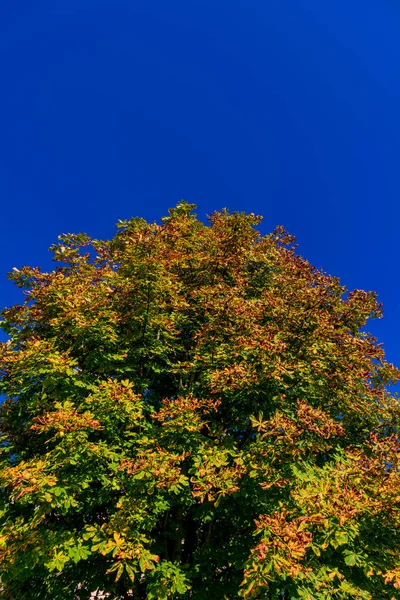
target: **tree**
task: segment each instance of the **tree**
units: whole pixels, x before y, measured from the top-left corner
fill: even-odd
[[[215,212],[204,225],[192,212],[194,206],[181,201],[158,226],[137,218],[119,223],[116,235],[109,241],[92,240],[86,235],[63,235],[52,249],[57,266],[50,274],[29,266],[12,272],[10,278],[26,292],[25,302],[2,311],[2,326],[10,339],[0,346],[0,390],[5,398],[0,410],[1,464],[0,598],[11,599],[87,599],[94,590],[107,591],[109,598],[223,600],[239,598],[376,599],[400,598],[400,541],[399,404],[387,385],[399,379],[399,371],[385,361],[382,347],[363,329],[368,318],[382,315],[374,294],[357,290],[350,293],[335,279],[314,268],[295,252],[294,239],[280,227],[265,237],[255,229],[261,219],[252,214]]]

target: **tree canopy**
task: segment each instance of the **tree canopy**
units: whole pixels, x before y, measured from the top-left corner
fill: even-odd
[[[265,237],[256,230],[261,217],[244,213],[214,212],[205,224],[193,214],[194,206],[181,201],[158,225],[136,218],[119,223],[114,239],[103,241],[66,233],[52,249],[56,263],[52,273],[29,267],[14,270],[9,277],[25,291],[25,302],[2,310],[2,327],[9,339],[0,346],[0,391],[4,399],[0,409],[1,452],[0,597],[12,600],[88,599],[93,591],[102,590],[111,598],[220,600],[277,598],[316,600],[400,598],[400,540],[399,403],[387,384],[399,379],[397,368],[385,361],[383,348],[364,328],[368,318],[382,315],[374,293],[357,290],[348,292],[338,279],[318,270],[297,254],[293,239],[281,226]]]

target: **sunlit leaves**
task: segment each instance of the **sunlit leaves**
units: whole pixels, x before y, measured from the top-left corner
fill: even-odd
[[[383,349],[363,328],[369,318],[382,316],[375,294],[358,290],[349,293],[337,280],[316,269],[295,252],[294,239],[281,226],[264,238],[256,229],[261,217],[222,210],[211,215],[206,225],[195,217],[192,205],[182,201],[157,225],[140,218],[119,222],[113,240],[93,240],[85,234],[64,234],[52,248],[57,268],[48,274],[31,267],[15,268],[9,276],[27,295],[24,303],[2,310],[2,326],[10,340],[0,345],[0,392],[5,398],[0,410],[0,574],[3,594],[10,600],[41,600],[88,599],[94,590],[103,590],[109,598],[219,600],[274,598],[314,600],[389,599],[400,597],[400,535],[399,400],[387,391],[387,384],[400,378],[396,367],[385,362]]]

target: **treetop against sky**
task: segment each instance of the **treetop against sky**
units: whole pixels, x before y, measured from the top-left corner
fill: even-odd
[[[260,217],[242,212],[216,211],[205,224],[195,216],[192,205],[182,201],[157,225],[139,217],[119,222],[116,234],[109,240],[92,239],[86,234],[64,234],[52,248],[55,264],[51,271],[23,266],[9,276],[25,293],[25,302],[2,310],[2,326],[9,339],[0,346],[0,390],[6,398],[0,409],[1,452],[0,457],[1,520],[0,575],[5,599],[86,599],[98,588],[110,594],[110,598],[227,600],[237,598],[390,599],[400,597],[400,537],[399,404],[387,385],[399,379],[399,371],[385,360],[383,348],[367,331],[369,320],[382,314],[374,293],[347,289],[338,280],[315,268],[297,253],[293,238],[281,226],[265,236],[258,231]]]

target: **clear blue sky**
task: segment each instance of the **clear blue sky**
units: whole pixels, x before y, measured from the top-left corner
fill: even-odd
[[[9,305],[20,297],[4,276],[7,271],[25,264],[50,267],[48,247],[63,232],[87,232],[96,237],[112,236],[116,220],[138,215],[157,220],[182,198],[198,204],[200,216],[222,207],[264,214],[263,233],[281,223],[298,238],[300,253],[348,286],[377,291],[385,307],[385,319],[370,326],[384,344],[390,361],[400,364],[399,333],[400,303],[399,297],[400,87],[400,4],[395,0],[229,0],[128,0],[23,0],[0,5],[0,181],[1,197],[0,306]]]

